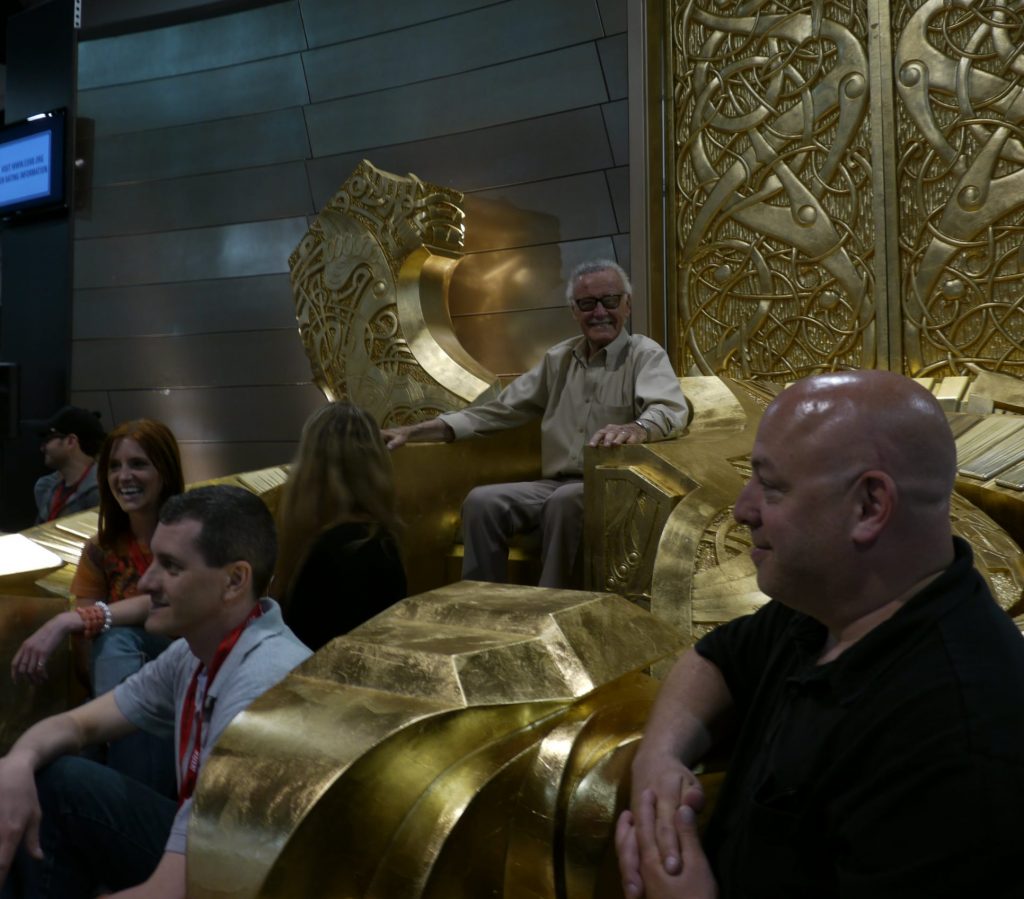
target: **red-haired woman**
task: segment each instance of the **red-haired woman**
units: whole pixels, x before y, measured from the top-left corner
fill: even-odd
[[[160,422],[143,419],[118,425],[106,438],[97,463],[100,500],[98,534],[85,545],[71,586],[76,608],[53,617],[23,643],[11,663],[13,679],[38,683],[46,679],[46,663],[52,653],[68,635],[81,635],[92,641],[90,679],[95,696],[107,692],[160,652],[169,641],[147,634],[143,627],[151,605],[149,595],[138,595],[137,584],[152,559],[149,546],[163,501],[185,489],[178,445],[171,431]],[[173,759],[168,783],[164,761],[158,762],[159,774],[153,774],[151,754],[132,745],[133,737],[111,746],[108,760],[111,766],[173,792]]]

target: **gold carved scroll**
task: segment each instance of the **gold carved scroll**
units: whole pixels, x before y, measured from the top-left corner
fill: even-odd
[[[464,234],[461,192],[423,182],[413,175],[401,177],[379,170],[364,160],[326,205],[289,259],[299,333],[316,383],[329,399],[348,399],[368,410],[383,427],[423,420],[463,406],[495,387],[497,379],[466,353],[453,334],[447,303],[447,292],[453,268],[461,257]]]

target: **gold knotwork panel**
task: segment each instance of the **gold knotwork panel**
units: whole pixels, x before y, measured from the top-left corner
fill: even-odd
[[[902,284],[905,372],[914,376],[966,375],[965,362],[1019,375],[1024,367],[1024,253],[1021,246],[1024,227],[1024,136],[1021,131],[1024,66],[1019,55],[1024,33],[1021,2],[967,2],[963,0],[895,3],[893,10],[898,158],[899,246]]]
[[[410,345],[411,339],[399,314],[397,296],[400,274],[409,257],[442,260],[440,279],[461,255],[463,236],[462,193],[426,183],[412,175],[401,177],[379,170],[364,160],[321,212],[288,261],[300,335],[312,370],[313,380],[329,399],[348,398],[370,411],[382,425],[393,425],[431,418],[440,412],[463,407],[473,396],[457,395],[424,369]],[[423,261],[416,266],[415,276],[425,267]]]
[[[700,0],[672,5],[671,60],[674,132],[669,145],[674,167],[674,228],[679,369],[787,381],[819,371],[874,366],[876,355],[873,261],[874,235],[866,5],[812,0],[800,3],[764,2],[730,3]]]

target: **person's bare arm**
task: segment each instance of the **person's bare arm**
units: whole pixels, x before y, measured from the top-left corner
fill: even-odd
[[[451,427],[438,417],[427,421],[399,427],[383,429],[382,435],[389,450],[394,450],[409,442],[450,442],[454,440],[455,434]]]
[[[655,809],[654,836],[667,874],[676,874],[681,870],[680,849],[675,819],[677,809],[684,805],[699,811],[704,805],[703,791],[691,768],[712,746],[716,735],[732,710],[732,698],[722,675],[717,666],[690,649],[676,663],[663,683],[652,709],[632,765],[631,820],[638,820],[645,791],[653,792]],[[639,867],[640,857],[635,840],[623,840],[619,848],[620,870],[627,895],[636,896],[642,883]]]
[[[11,674],[14,681],[24,680],[34,684],[39,684],[47,679],[46,664],[52,654],[64,639],[71,635],[83,632],[85,626],[81,617],[74,610],[57,614],[38,629],[21,644],[11,663]],[[144,594],[109,604],[112,626],[139,626],[145,623],[151,606],[150,595]],[[82,599],[81,604],[89,604],[96,600]]]
[[[172,852],[165,852],[157,868],[147,881],[135,887],[107,895],[104,899],[186,899],[186,863],[184,854]]]
[[[35,772],[61,755],[78,753],[85,745],[113,740],[133,730],[133,726],[117,707],[112,695],[108,693],[70,711],[44,719],[31,727],[18,739],[7,755],[0,760],[0,886],[6,878],[16,849],[23,839],[30,856],[42,858],[39,842],[39,826],[41,815],[35,784]]]

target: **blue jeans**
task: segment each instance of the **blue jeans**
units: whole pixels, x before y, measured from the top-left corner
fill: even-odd
[[[111,690],[163,651],[171,643],[168,638],[150,634],[140,627],[116,627],[97,636],[92,645],[90,674],[94,695],[98,696]],[[106,763],[112,768],[145,784],[165,796],[177,797],[175,752],[172,738],[156,736],[140,731],[109,744]]]
[[[113,770],[79,757],[66,755],[36,774],[42,816],[40,838],[45,858],[41,863],[20,852],[12,875],[2,894],[5,899],[90,899],[100,887],[119,891],[146,881],[161,859],[177,808],[176,802]]]
[[[141,627],[115,627],[99,635],[92,641],[90,675],[94,693],[97,696],[110,691],[129,676],[137,671],[147,662],[159,655],[171,642],[168,638],[150,634]]]

